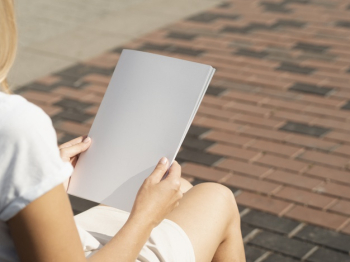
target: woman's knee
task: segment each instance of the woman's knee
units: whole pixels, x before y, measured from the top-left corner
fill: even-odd
[[[212,182],[206,182],[197,185],[194,187],[201,187],[207,195],[210,195],[210,197],[215,203],[215,207],[222,210],[226,213],[236,218],[235,220],[239,219],[239,213],[236,201],[233,192],[227,187],[221,184]]]

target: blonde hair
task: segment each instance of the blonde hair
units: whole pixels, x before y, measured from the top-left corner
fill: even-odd
[[[14,5],[13,0],[0,0],[0,84],[4,92],[10,93],[10,92],[6,78],[15,59],[16,54],[17,38],[17,34],[15,18]]]

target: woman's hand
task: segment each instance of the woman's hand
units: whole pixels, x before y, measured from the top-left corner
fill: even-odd
[[[63,144],[59,146],[60,151],[60,155],[63,161],[66,162],[70,162],[75,168],[75,166],[80,154],[81,153],[87,150],[91,144],[91,138],[87,136],[81,136],[79,137],[74,139]]]
[[[87,136],[81,136],[79,137],[74,139],[63,144],[59,146],[60,154],[61,157],[64,162],[70,162],[74,168],[76,164],[79,157],[81,153],[87,150],[91,144],[91,138]],[[70,176],[63,184],[66,191],[67,191],[69,184],[70,180]]]
[[[182,198],[183,194],[180,189],[181,185],[181,166],[175,160],[169,170],[169,173],[165,179],[161,180],[168,168],[169,162],[164,156],[158,163],[155,169],[149,177],[145,179],[137,194],[132,210],[129,217],[131,220],[136,217],[137,220],[149,223],[153,227],[157,226],[165,217],[169,213],[176,207],[179,205],[179,200]]]

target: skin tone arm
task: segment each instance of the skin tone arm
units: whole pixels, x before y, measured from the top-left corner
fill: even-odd
[[[180,189],[181,184],[180,179],[181,171],[181,167],[175,160],[168,173],[167,179],[161,180],[168,167],[168,160],[165,164],[160,161],[155,169],[149,177],[145,180],[138,193],[133,207],[128,220],[122,228],[112,239],[109,243],[87,260],[84,255],[79,236],[75,224],[69,201],[63,185],[58,186],[34,201],[8,221],[9,228],[15,244],[17,251],[22,262],[32,261],[41,262],[47,261],[70,262],[91,261],[95,262],[102,261],[108,262],[111,261],[134,262],[143,246],[147,240],[153,228],[159,224],[178,204],[183,195]]]

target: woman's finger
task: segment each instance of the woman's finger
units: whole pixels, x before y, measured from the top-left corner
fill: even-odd
[[[67,142],[59,146],[59,149],[64,149],[62,148],[70,147],[77,144],[82,142],[86,137],[87,139],[87,135],[83,135],[85,136],[81,136]]]
[[[159,160],[159,161],[157,165],[152,173],[149,177],[156,183],[159,183],[162,178],[167,170],[168,168],[168,164],[169,162],[167,158],[163,157]]]
[[[71,158],[81,153],[82,152],[86,151],[89,147],[91,143],[91,139],[90,137],[86,137],[81,143],[78,143],[72,146],[61,148],[61,156],[65,158]]]

